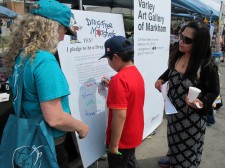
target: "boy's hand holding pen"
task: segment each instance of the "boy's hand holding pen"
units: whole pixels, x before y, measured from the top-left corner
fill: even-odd
[[[106,87],[108,87],[110,81],[112,77],[113,76],[109,77],[104,76],[101,81],[102,85]]]
[[[109,153],[114,154],[120,156],[122,156],[122,153],[118,151],[116,153],[112,153],[111,151],[108,150],[110,149],[106,149],[106,152]]]

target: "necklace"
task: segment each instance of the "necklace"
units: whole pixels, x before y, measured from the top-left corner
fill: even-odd
[[[185,56],[183,56],[183,59],[182,68],[184,68],[186,64]]]

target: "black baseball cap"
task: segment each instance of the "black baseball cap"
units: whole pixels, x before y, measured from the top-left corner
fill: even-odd
[[[99,60],[103,58],[109,57],[110,56],[116,53],[122,52],[124,51],[133,49],[133,46],[130,41],[123,36],[114,36],[110,38],[105,42],[104,46],[105,48],[105,54],[100,58],[99,59]]]

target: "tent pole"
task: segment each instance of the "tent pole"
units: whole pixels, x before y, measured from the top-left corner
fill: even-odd
[[[82,0],[79,0],[79,10],[83,10],[83,6],[82,8],[83,4],[82,6]]]

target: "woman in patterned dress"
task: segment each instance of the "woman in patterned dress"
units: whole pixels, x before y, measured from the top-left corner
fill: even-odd
[[[169,158],[171,168],[197,168],[200,164],[204,141],[204,137],[206,128],[206,115],[213,112],[212,104],[219,94],[219,83],[218,68],[214,63],[211,55],[210,40],[210,34],[208,28],[204,25],[194,21],[187,24],[180,34],[179,46],[177,47],[177,51],[170,57],[168,69],[159,77],[155,84],[156,88],[161,91],[161,85],[167,81],[168,81],[168,93],[167,95],[179,113],[168,115],[167,117],[168,121],[167,128],[167,135],[169,151],[167,155]],[[193,102],[189,102],[187,95],[190,86],[196,87],[202,90],[200,94]],[[201,107],[196,106],[196,102]]]

